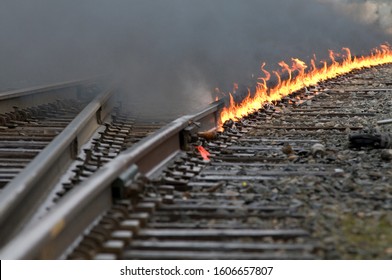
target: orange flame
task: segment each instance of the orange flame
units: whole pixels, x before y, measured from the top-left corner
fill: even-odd
[[[257,82],[255,94],[251,98],[250,94],[239,104],[235,104],[234,99],[230,94],[230,102],[229,106],[223,109],[220,115],[220,125],[229,120],[236,120],[256,111],[266,103],[280,100],[291,93],[308,86],[315,85],[320,82],[348,73],[353,70],[370,67],[383,64],[392,63],[392,48],[388,45],[383,45],[373,50],[369,56],[354,57],[351,55],[351,51],[347,48],[343,48],[343,55],[330,51],[329,56],[331,61],[329,64],[324,61],[322,67],[316,68],[315,56],[311,61],[311,66],[309,71],[305,71],[308,67],[305,62],[293,57],[291,67],[283,61],[279,63],[283,72],[287,72],[289,76],[287,80],[282,80],[280,74],[274,70],[273,73],[278,79],[278,84],[273,87],[268,87],[267,82],[272,75],[264,69],[265,63],[262,64],[261,69],[266,78],[258,78],[262,82]],[[336,61],[336,57],[342,58],[340,62]],[[294,71],[298,75],[293,75]]]
[[[199,152],[203,158],[205,160],[209,160],[210,153],[206,150],[205,149],[205,148],[201,146],[197,146],[197,148]]]

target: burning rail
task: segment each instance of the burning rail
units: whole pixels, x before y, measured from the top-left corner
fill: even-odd
[[[274,70],[273,74],[278,78],[278,84],[269,88],[267,83],[272,75],[262,67],[262,71],[265,73],[265,77],[259,78],[260,82],[257,84],[255,93],[251,96],[251,93],[239,104],[235,104],[233,97],[230,94],[230,105],[222,110],[220,117],[220,125],[229,120],[235,120],[245,116],[259,109],[267,102],[279,101],[284,97],[302,88],[314,85],[322,81],[336,77],[340,75],[348,73],[353,70],[365,68],[392,62],[392,48],[388,45],[382,45],[378,48],[374,49],[370,55],[366,56],[356,57],[351,55],[351,51],[347,48],[343,48],[344,55],[338,54],[331,51],[329,52],[330,63],[324,61],[321,68],[317,68],[316,61],[312,58],[310,70],[306,71],[308,67],[306,63],[296,58],[293,58],[291,67],[284,62],[280,62],[283,72],[288,74],[288,80],[282,80],[280,74]],[[340,58],[338,61],[336,58]]]

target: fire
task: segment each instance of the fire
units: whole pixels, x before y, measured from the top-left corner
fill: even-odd
[[[238,119],[258,110],[266,103],[280,100],[291,93],[305,87],[311,86],[323,81],[348,73],[353,70],[375,66],[388,63],[392,63],[392,48],[388,45],[383,45],[373,50],[369,56],[356,57],[351,55],[351,51],[347,48],[343,48],[343,54],[335,53],[332,51],[329,52],[330,63],[322,62],[322,67],[316,68],[316,58],[312,58],[310,67],[304,62],[294,57],[290,66],[282,60],[279,64],[282,69],[281,73],[288,73],[288,79],[283,81],[278,71],[273,71],[273,75],[276,75],[278,82],[276,86],[268,88],[267,83],[271,76],[269,72],[264,69],[265,64],[262,64],[261,69],[265,76],[258,79],[255,93],[252,97],[249,92],[247,96],[240,104],[235,104],[233,97],[230,93],[230,102],[229,106],[223,109],[220,115],[220,124],[222,125],[225,121]],[[340,58],[338,62],[336,56]]]
[[[197,146],[197,148],[199,152],[203,158],[205,160],[209,160],[210,153],[206,150],[205,149],[203,146]]]

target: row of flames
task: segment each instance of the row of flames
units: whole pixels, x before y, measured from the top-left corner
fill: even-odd
[[[351,51],[347,48],[343,48],[343,54],[339,54],[329,51],[330,63],[322,62],[322,67],[317,69],[315,59],[312,59],[310,69],[306,71],[308,67],[306,63],[296,58],[292,58],[292,67],[283,61],[278,64],[282,67],[282,72],[273,71],[272,74],[277,76],[278,84],[270,88],[267,84],[271,77],[270,73],[264,69],[264,63],[261,68],[266,77],[259,78],[255,92],[251,97],[250,93],[239,105],[235,103],[232,95],[230,93],[230,102],[229,106],[223,109],[220,115],[220,125],[229,120],[237,120],[254,112],[261,108],[265,103],[277,101],[287,96],[291,93],[306,87],[315,85],[320,82],[330,79],[357,69],[365,68],[388,63],[392,63],[392,47],[388,45],[383,45],[373,50],[369,56],[356,57],[351,55]],[[289,75],[287,80],[282,80],[281,74]],[[339,60],[335,59],[339,56]]]

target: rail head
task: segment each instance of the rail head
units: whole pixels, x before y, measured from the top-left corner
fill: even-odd
[[[73,80],[65,82],[46,85],[40,86],[35,86],[27,88],[22,89],[8,90],[9,91],[0,92],[0,100],[2,100],[21,97],[32,94],[41,93],[61,89],[78,86],[82,86],[86,84],[93,83],[96,81],[93,79],[83,79],[81,80]]]
[[[91,78],[79,80],[74,80],[66,82],[40,86],[38,86],[22,89],[0,92],[0,112],[6,112],[12,110],[16,106],[20,108],[30,107],[44,103],[52,102],[57,99],[77,97],[82,93],[86,94],[85,89],[93,86],[102,85],[102,77],[94,77],[96,78]]]

